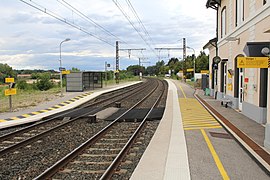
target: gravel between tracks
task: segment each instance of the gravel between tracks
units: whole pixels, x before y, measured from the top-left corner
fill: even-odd
[[[37,176],[46,169],[81,144],[91,137],[97,132],[110,123],[105,121],[100,120],[96,123],[91,124],[84,119],[75,121],[65,128],[52,133],[48,136],[43,138],[36,142],[31,144],[26,147],[18,149],[13,152],[0,157],[0,179],[6,180],[15,179],[32,179]],[[150,121],[147,126],[152,123],[154,128],[149,128],[147,132],[143,133],[146,136],[142,142],[138,142],[139,146],[141,146],[136,154],[136,158],[134,159],[131,167],[125,167],[129,169],[126,174],[118,177],[121,179],[125,179],[130,176],[139,161],[140,158],[151,139],[157,126],[158,126],[159,121]],[[126,107],[130,107],[136,100],[141,98],[143,94],[148,92],[144,90],[144,93],[141,93],[139,97],[129,98],[129,100],[122,104]],[[159,105],[164,107],[165,102],[163,97],[163,99]],[[116,110],[112,108],[108,110],[108,114],[109,114]],[[97,116],[102,119],[105,117],[105,116]],[[74,175],[72,175],[72,179],[75,179]],[[131,152],[133,151],[131,148]]]

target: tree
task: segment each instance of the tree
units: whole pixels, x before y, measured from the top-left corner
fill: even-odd
[[[137,65],[132,65],[127,67],[127,71],[130,72],[135,76],[139,75],[139,74],[141,71],[144,75],[145,69],[145,67]]]
[[[14,78],[16,77],[16,73],[12,70],[12,67],[8,66],[10,65],[0,63],[0,83],[5,83],[5,78],[10,77],[14,77]]]
[[[208,58],[209,60],[209,55],[206,55],[205,52],[201,51],[200,50],[200,54],[196,59],[196,72],[200,72],[202,70],[208,70],[209,68],[209,63]]]
[[[80,72],[80,69],[73,67],[72,67],[71,71],[74,72]]]
[[[37,86],[39,90],[44,91],[48,90],[53,87],[53,83],[54,82],[50,81],[50,73],[43,73],[41,74],[40,74],[37,80],[36,86]]]

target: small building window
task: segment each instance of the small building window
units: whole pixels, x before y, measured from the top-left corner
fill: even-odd
[[[237,26],[241,25],[244,20],[244,0],[236,0],[236,26]]]
[[[264,6],[267,2],[267,0],[263,0],[263,4]]]
[[[225,36],[226,34],[226,7],[224,7],[221,12],[221,38]]]

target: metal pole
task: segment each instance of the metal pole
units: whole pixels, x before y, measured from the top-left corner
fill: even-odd
[[[107,86],[107,62],[105,60],[105,86]]]
[[[61,93],[60,97],[63,97],[63,90],[62,86],[63,88],[62,74],[62,68],[61,53],[61,49],[62,43],[66,42],[70,40],[68,37],[67,39],[63,40],[60,44],[60,60],[59,58],[60,64],[60,69],[59,67],[60,73],[60,83]]]
[[[59,58],[60,65],[60,69],[59,67],[60,73],[60,85],[61,93],[60,97],[63,97],[63,91],[62,86],[63,88],[62,75],[62,67],[61,54],[61,46],[64,41],[63,40],[60,44],[60,60]]]
[[[183,67],[184,65],[183,71],[184,83],[186,80],[185,73],[184,72],[184,68],[186,68],[185,62],[186,58],[186,40],[187,39],[183,38]]]
[[[117,85],[119,82],[119,48],[118,41],[116,41],[116,74],[115,72],[116,80]]]
[[[9,96],[9,102],[10,112],[12,112],[12,98],[10,94]]]

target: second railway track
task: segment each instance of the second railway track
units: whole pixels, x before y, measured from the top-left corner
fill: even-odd
[[[54,131],[41,138],[39,138],[32,142],[26,145],[5,153],[0,157],[1,167],[2,172],[0,176],[1,179],[15,179],[19,178],[24,179],[31,179],[35,177],[50,166],[73,150],[88,139],[94,136],[96,133],[109,124],[109,122],[97,119],[97,123],[90,123],[84,118],[79,118],[72,123],[70,123],[64,128],[60,128],[56,131]],[[143,95],[147,92],[149,92],[151,87],[153,86],[153,82],[150,82],[150,85],[139,86],[140,91],[137,93],[133,92],[129,89],[130,94],[134,94],[128,97],[126,92],[125,92],[127,99],[118,99],[122,104],[123,108],[127,108],[133,105],[137,99],[141,99]],[[68,115],[57,115],[58,119],[62,121],[63,117],[65,117]],[[157,106],[165,106],[164,96],[162,96],[163,105],[158,104]],[[97,100],[93,100],[95,103],[101,100],[108,99],[104,97]],[[78,108],[84,108],[89,105],[84,105]],[[147,91],[142,87],[146,87],[149,89]],[[108,95],[108,97],[112,97],[114,95]],[[162,82],[156,81],[156,84]],[[89,103],[93,105],[93,102]],[[101,108],[104,104],[98,108]],[[72,115],[75,117],[76,115]]]

